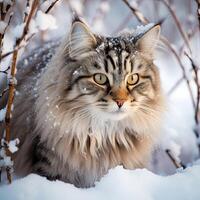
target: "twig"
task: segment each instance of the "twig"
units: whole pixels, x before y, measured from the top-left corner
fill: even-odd
[[[10,14],[9,19],[6,26],[3,31],[3,33],[0,33],[0,61],[1,63],[2,54],[3,40],[8,27],[10,24],[13,14]],[[12,5],[7,5],[6,10],[5,8],[5,12],[4,13],[3,6],[4,8],[4,4],[2,1],[0,4],[0,10],[1,12],[0,17],[0,21],[5,21],[5,19],[7,15],[10,8],[12,8],[13,4],[14,6],[15,1],[12,1]]]
[[[13,51],[10,51],[6,53],[1,56],[1,60],[14,53],[15,50],[11,50]]]
[[[7,87],[6,90],[5,88],[1,94],[0,93],[0,98],[4,96],[3,95],[9,90]]]
[[[133,15],[131,14],[133,14],[132,11],[124,18],[124,19],[119,25],[112,33],[112,34],[116,34],[117,33],[121,30],[123,30],[126,26],[128,22],[129,22]],[[140,1],[136,1],[136,4],[139,6],[142,2],[142,0],[138,0]],[[136,13],[140,13],[141,12],[137,9],[138,12]]]
[[[143,24],[148,24],[149,22],[149,20],[135,7],[131,5],[128,1],[129,0],[122,0],[129,8],[136,17],[139,22]]]
[[[167,93],[168,96],[170,96],[175,90],[185,79],[183,75],[182,76],[182,77],[178,79],[175,83]],[[191,69],[188,71],[190,72],[193,70]]]
[[[175,82],[175,83],[167,93],[168,96],[170,96],[181,83],[181,82],[185,80],[183,75],[182,77]]]
[[[190,60],[192,66],[195,74],[195,80],[197,88],[197,102],[195,114],[195,121],[198,126],[199,124],[199,110],[200,94],[200,86],[198,73],[198,69],[196,65],[189,55],[187,53],[186,55]],[[200,0],[196,0],[197,6],[197,13],[199,25],[199,33],[200,31]],[[195,136],[196,134],[197,139],[199,139],[200,135],[198,131],[194,130]],[[199,150],[200,153],[200,144],[198,144]]]
[[[187,167],[181,162],[179,163],[173,156],[168,148],[167,150],[165,150],[166,153],[176,168],[181,168],[185,169]]]
[[[33,37],[33,35],[34,37],[36,33],[32,33],[25,41],[25,44],[15,48],[15,49],[6,53],[1,56],[1,58],[2,60],[8,56],[14,53],[15,50],[19,50],[25,47],[26,47],[26,43],[32,39]]]
[[[45,12],[46,14],[50,12],[50,11],[55,5],[59,0],[55,0],[55,1],[51,3],[51,4]]]
[[[200,0],[196,0],[197,6],[197,13],[199,25],[199,32],[200,30]]]
[[[28,15],[27,9],[30,7],[30,0],[27,0],[26,3],[26,11],[24,13],[24,18],[23,22],[26,22]]]
[[[190,41],[192,38],[192,36],[193,38],[198,30],[199,30],[198,27],[195,27],[194,29],[187,33],[188,40]],[[183,52],[184,52],[185,42],[184,42],[179,49],[179,56],[182,56]]]
[[[5,140],[8,144],[10,140],[10,134],[11,130],[10,129],[11,113],[11,109],[13,102],[14,98],[15,88],[16,80],[15,82],[16,66],[18,54],[18,49],[16,49],[16,47],[19,47],[21,43],[24,39],[26,36],[28,32],[30,22],[39,4],[39,0],[34,0],[32,4],[30,12],[28,15],[26,23],[24,27],[22,36],[21,37],[16,39],[15,47],[15,49],[13,53],[11,68],[11,77],[9,83],[8,99],[6,111],[5,122],[5,129],[6,133],[5,136]],[[7,173],[7,177],[10,184],[12,180],[11,179],[10,169],[8,166],[6,169]],[[8,156],[11,157],[11,153],[8,148],[5,148],[7,157]]]
[[[121,23],[112,33],[112,34],[116,34],[117,33],[124,28],[129,21],[132,17],[133,16],[132,13],[129,13],[124,19]]]
[[[189,41],[187,35],[184,31],[181,25],[181,23],[175,13],[174,9],[167,0],[159,0],[157,1],[161,1],[168,9],[173,18],[178,29],[180,33],[188,48],[191,54],[191,49]]]
[[[185,54],[189,59],[191,63],[194,73],[195,77],[194,80],[196,84],[197,90],[197,98],[195,112],[195,121],[198,126],[199,122],[199,118],[198,115],[199,115],[199,111],[200,95],[200,85],[199,81],[198,68],[192,58],[185,52]]]
[[[0,69],[0,73],[8,74],[8,70],[10,69],[10,66],[8,66],[7,69],[6,69],[2,71]]]
[[[175,90],[179,85],[181,82],[185,80],[183,76],[172,86],[172,88],[166,93],[169,95],[171,95],[174,90],[175,92]],[[198,29],[197,27],[195,28],[190,32],[189,31],[188,36],[189,40],[194,36]],[[180,48],[179,53],[179,57],[181,57],[184,51],[183,52],[185,44],[184,42],[183,44]],[[188,70],[191,72],[192,70],[193,69]]]
[[[166,38],[162,37],[161,36],[161,41],[169,48],[174,55],[178,62],[180,67],[181,67],[182,72],[184,80],[186,81],[187,87],[191,98],[192,104],[195,110],[195,102],[194,98],[190,84],[190,82],[188,78],[187,77],[186,73],[185,68],[177,52],[174,47],[170,44]]]

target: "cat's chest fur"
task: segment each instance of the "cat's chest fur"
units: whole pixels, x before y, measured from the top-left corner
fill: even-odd
[[[146,165],[147,159],[151,150],[151,143],[149,139],[147,140],[144,139],[140,140],[134,136],[125,132],[124,133],[124,139],[127,142],[128,148],[124,144],[119,138],[115,137],[112,142],[109,138],[104,138],[104,142],[100,145],[103,145],[99,148],[97,143],[96,138],[90,135],[86,138],[86,142],[83,150],[81,149],[81,145],[79,141],[76,137],[72,138],[64,137],[59,140],[55,146],[48,148],[48,144],[44,143],[37,143],[35,147],[34,153],[35,163],[33,167],[33,172],[35,172],[45,176],[52,180],[58,179],[75,184],[78,187],[89,187],[93,186],[95,182],[100,180],[100,178],[108,172],[108,170],[118,165],[122,165],[124,168],[133,169],[139,167],[143,167]]]

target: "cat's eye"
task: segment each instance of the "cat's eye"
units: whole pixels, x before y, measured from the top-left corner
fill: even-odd
[[[139,75],[137,73],[135,74],[129,75],[127,79],[127,83],[130,85],[134,85],[138,83],[139,79]]]
[[[102,85],[106,84],[107,80],[107,76],[106,75],[101,73],[96,73],[98,74],[94,74],[93,78],[96,83],[100,85]]]

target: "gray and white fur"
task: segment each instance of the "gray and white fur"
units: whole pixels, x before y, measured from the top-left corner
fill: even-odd
[[[143,28],[143,32],[138,29],[131,32],[125,32],[116,37],[106,37],[93,34],[85,23],[79,19],[73,21],[70,33],[59,46],[55,45],[35,51],[35,56],[27,58],[28,62],[20,62],[17,75],[18,83],[17,89],[18,93],[15,97],[12,125],[12,136],[20,138],[20,147],[14,158],[16,174],[25,175],[32,173],[36,173],[46,177],[51,180],[58,179],[73,184],[78,187],[90,187],[112,168],[121,164],[124,168],[131,169],[145,167],[149,160],[153,146],[159,134],[163,112],[165,108],[158,69],[153,62],[153,54],[159,38],[160,29],[159,25],[148,25]],[[51,61],[46,66],[46,59]]]

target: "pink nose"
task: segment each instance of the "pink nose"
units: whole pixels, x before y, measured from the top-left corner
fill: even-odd
[[[119,100],[115,100],[115,101],[117,104],[120,109],[123,105],[125,101],[126,100],[122,100],[118,99]]]

